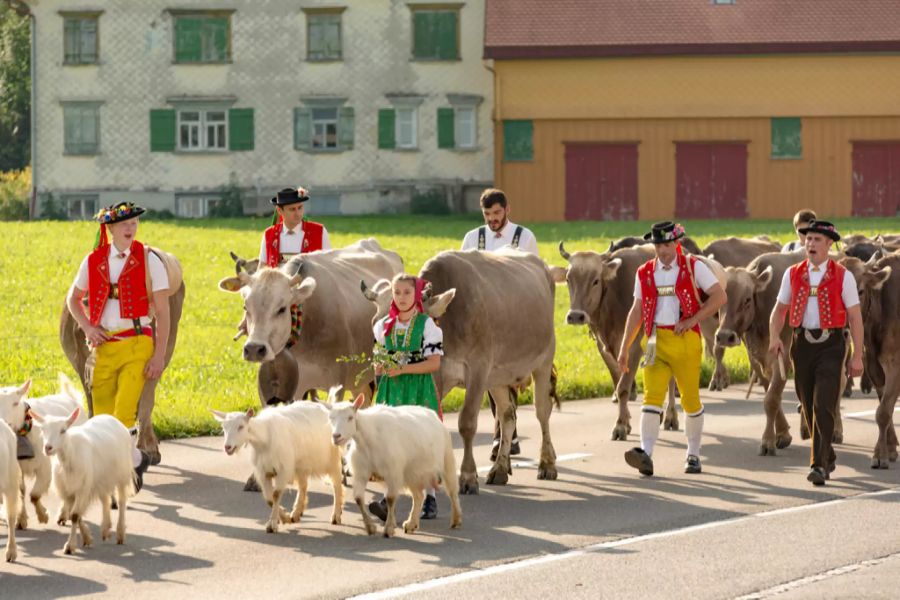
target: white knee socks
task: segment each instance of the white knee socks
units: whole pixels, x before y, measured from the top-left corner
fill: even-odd
[[[687,439],[687,455],[699,456],[700,452],[702,435],[704,422],[704,415],[702,410],[699,415],[693,416],[686,416],[685,430]]]
[[[641,447],[648,455],[652,456],[656,442],[659,436],[660,422],[660,414],[656,412],[645,412],[641,413],[640,429],[641,441]]]

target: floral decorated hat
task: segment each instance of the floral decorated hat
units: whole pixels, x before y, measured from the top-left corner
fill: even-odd
[[[653,224],[650,232],[644,235],[643,239],[654,244],[663,244],[676,241],[684,237],[686,233],[682,225],[668,221],[664,221]]]
[[[821,220],[813,220],[808,226],[797,229],[798,233],[804,234],[812,233],[816,233],[824,235],[835,242],[840,241],[841,237],[833,223]]]
[[[146,212],[144,208],[137,206],[131,202],[120,202],[120,203],[101,209],[94,218],[103,225],[108,225],[120,222],[140,216]]]

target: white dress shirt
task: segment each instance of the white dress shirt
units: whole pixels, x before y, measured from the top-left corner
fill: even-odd
[[[829,265],[830,259],[828,259],[815,270],[812,262],[808,262],[809,283],[811,290],[811,294],[808,299],[801,326],[807,329],[821,329],[821,323],[819,309],[819,305],[817,297],[812,296],[812,287],[817,289]],[[841,295],[844,305],[847,309],[860,304],[855,278],[849,270],[845,270]],[[791,269],[787,269],[783,276],[777,299],[779,303],[790,306],[791,300],[791,288],[790,277]]]
[[[489,227],[485,225],[485,251],[495,251],[504,246],[512,244],[515,231],[518,225],[508,221],[506,225],[498,232],[492,231]],[[519,240],[518,248],[523,251],[539,256],[537,243],[535,235],[528,229],[523,227]],[[461,250],[478,249],[479,227],[468,232],[465,237],[462,244]]]
[[[108,298],[101,315],[100,326],[108,332],[117,332],[133,329],[133,324],[131,320],[122,318],[120,312],[120,303],[118,299]],[[154,253],[150,252],[147,267],[150,276],[152,292],[167,290],[169,286],[168,276],[163,263]],[[109,250],[109,275],[111,284],[117,283],[131,251],[130,246],[125,252],[120,252],[110,243]],[[80,290],[87,291],[89,287],[88,257],[85,257],[79,268],[74,284]],[[144,326],[148,326],[151,321],[149,317],[143,317],[139,320]]]
[[[289,229],[283,225],[279,241],[280,253],[284,255],[292,255],[301,253],[303,246],[303,242],[305,235],[302,229],[302,223],[297,225],[294,229]],[[261,264],[266,264],[266,258],[267,254],[265,233],[263,234],[261,242],[259,259]],[[327,230],[323,225],[322,240],[322,250],[328,250],[332,249]]]
[[[681,310],[680,303],[676,295],[658,295],[657,300],[654,324],[664,326],[672,326],[680,322]],[[674,287],[677,281],[679,270],[676,257],[670,265],[664,265],[661,260],[655,259],[654,281],[657,288],[666,287]],[[694,269],[694,276],[698,286],[706,293],[714,286],[719,283],[716,277],[702,261],[697,260]],[[642,300],[642,291],[639,273],[635,277],[634,298]]]

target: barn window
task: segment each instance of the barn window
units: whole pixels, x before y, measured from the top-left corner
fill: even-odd
[[[801,118],[771,118],[771,158],[776,159],[797,159],[802,158]]]
[[[530,120],[503,120],[504,157],[504,161],[529,161],[533,160],[534,149],[533,148],[533,122]]]

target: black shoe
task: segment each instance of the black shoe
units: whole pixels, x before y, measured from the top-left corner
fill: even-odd
[[[431,495],[426,495],[423,505],[422,514],[421,512],[420,518],[424,520],[429,520],[436,519],[437,515],[436,497]]]
[[[694,455],[689,455],[686,460],[685,465],[684,472],[690,474],[698,474],[702,472],[701,463],[699,457]]]
[[[151,458],[146,452],[139,450],[141,454],[141,463],[134,469],[135,475],[135,493],[140,492],[143,486],[143,476],[150,466]]]
[[[654,475],[652,458],[640,447],[635,447],[625,453],[625,460],[628,465],[638,470],[643,475],[650,476]]]
[[[511,455],[520,455],[521,451],[519,442],[518,438],[511,443],[510,454]]]
[[[490,462],[496,462],[499,451],[500,445],[500,440],[496,439],[493,443],[490,456]]]
[[[828,474],[825,470],[820,467],[812,467],[806,479],[811,482],[815,486],[823,486],[828,478]]]
[[[376,501],[370,502],[368,506],[369,512],[378,518],[383,522],[386,522],[387,516],[387,505],[386,498],[382,498],[380,501]]]
[[[17,435],[17,460],[31,459],[35,457],[34,447],[25,435]]]

